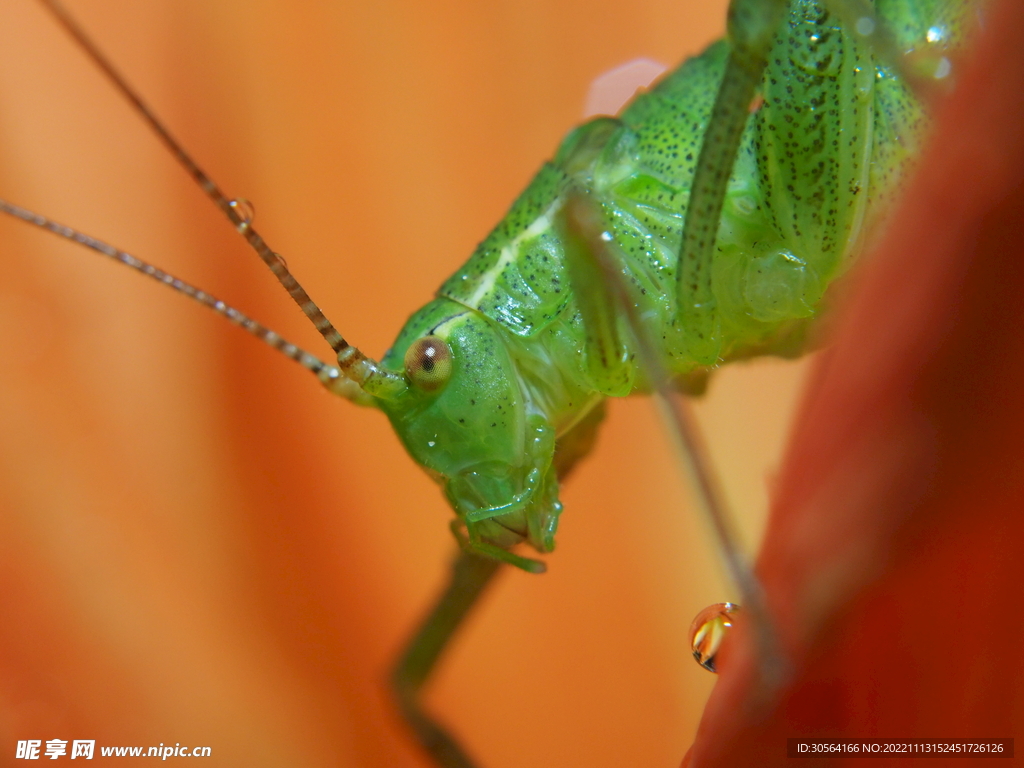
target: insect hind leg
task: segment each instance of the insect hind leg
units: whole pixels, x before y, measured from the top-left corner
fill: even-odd
[[[475,765],[455,739],[423,709],[420,699],[422,689],[454,634],[501,566],[499,560],[475,555],[463,550],[458,555],[453,565],[450,582],[406,646],[392,671],[391,680],[392,691],[400,712],[423,748],[441,768],[474,768]]]
[[[752,103],[763,76],[770,50],[784,13],[789,5],[788,0],[731,0],[728,12],[728,38],[731,46],[724,75],[717,94],[694,172],[686,213],[677,271],[677,322],[687,330],[689,355],[697,362],[709,365],[716,364],[720,346],[719,321],[711,283],[711,264],[726,190]]]
[[[677,394],[675,384],[664,365],[657,348],[637,310],[637,301],[622,278],[612,247],[602,235],[601,221],[591,201],[579,193],[570,194],[565,207],[565,251],[570,275],[588,275],[588,286],[573,284],[573,290],[596,289],[608,313],[624,316],[631,335],[641,376],[645,378],[653,391],[688,474],[694,493],[712,528],[729,575],[742,596],[745,610],[753,622],[759,655],[759,666],[762,691],[768,696],[779,687],[788,675],[788,665],[779,648],[776,632],[766,607],[761,587],[742,552],[727,506],[700,430],[687,405]]]

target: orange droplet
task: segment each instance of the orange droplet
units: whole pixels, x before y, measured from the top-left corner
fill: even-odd
[[[715,660],[717,653],[726,634],[732,626],[735,619],[735,614],[741,607],[736,604],[727,602],[713,604],[701,610],[690,625],[690,643],[694,658],[703,668],[716,673]]]

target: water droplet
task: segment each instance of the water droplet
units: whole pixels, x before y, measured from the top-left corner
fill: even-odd
[[[599,76],[592,82],[587,96],[584,117],[588,118],[598,115],[615,115],[635,94],[641,88],[646,88],[658,77],[667,70],[666,66],[648,59],[642,58],[628,62]]]
[[[429,448],[435,447],[436,443],[436,442],[432,440],[427,442],[427,444]]]
[[[948,77],[952,69],[952,65],[950,59],[946,57],[942,57],[936,66],[934,73],[934,78],[941,79]]]
[[[866,37],[871,35],[874,33],[876,25],[874,19],[870,17],[862,17],[857,20],[855,27],[857,34]]]
[[[288,269],[288,265],[286,260],[280,253],[274,252],[275,257],[277,258],[286,269]]]
[[[601,233],[600,237],[603,242],[609,242],[613,240],[611,233],[606,231]]]
[[[236,198],[229,201],[229,205],[234,211],[241,221],[237,226],[238,231],[243,233],[249,228],[254,216],[254,206],[250,201],[244,198]]]
[[[726,602],[711,605],[699,612],[690,626],[690,642],[693,655],[698,664],[712,672],[716,672],[715,659],[723,639],[735,620],[735,613],[741,608],[737,604]]]
[[[938,43],[944,41],[947,36],[947,29],[942,25],[930,27],[927,31],[926,38],[929,43]]]

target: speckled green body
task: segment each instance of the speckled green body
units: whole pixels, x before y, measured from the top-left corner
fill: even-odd
[[[628,350],[615,378],[594,376],[593,360],[588,361],[582,317],[565,267],[562,210],[569,189],[582,190],[594,204],[643,318],[669,372],[691,378],[731,360],[758,354],[799,355],[808,323],[819,310],[824,293],[857,251],[865,224],[890,196],[919,144],[924,121],[921,108],[905,84],[811,0],[794,0],[774,47],[762,85],[763,102],[751,113],[729,184],[710,271],[714,323],[712,337],[695,346],[678,314],[675,285],[682,228],[694,169],[728,53],[728,43],[721,41],[666,76],[648,93],[638,96],[618,118],[598,118],[572,131],[468,262],[442,285],[436,299],[411,317],[382,364],[400,372],[408,346],[426,335],[442,338],[451,349],[454,367],[447,385],[438,392],[409,391],[381,405],[412,456],[439,480],[468,534],[464,540],[478,551],[506,549],[524,540],[543,553],[552,550],[559,512],[558,479],[591,444],[606,398],[644,390],[644,377]],[[876,9],[906,49],[954,45],[964,4],[941,1],[877,0]]]

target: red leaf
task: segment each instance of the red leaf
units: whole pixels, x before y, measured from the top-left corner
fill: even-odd
[[[757,686],[749,635],[741,626],[723,653],[720,681],[711,698],[687,761],[690,766],[787,764],[787,737],[1013,737],[1024,721],[1024,556],[1024,332],[1024,249],[1020,233],[1024,211],[1024,5],[1006,0],[995,4],[954,94],[938,108],[938,127],[914,181],[850,299],[834,347],[820,365],[786,458],[758,568],[794,669],[786,687],[767,704]]]

